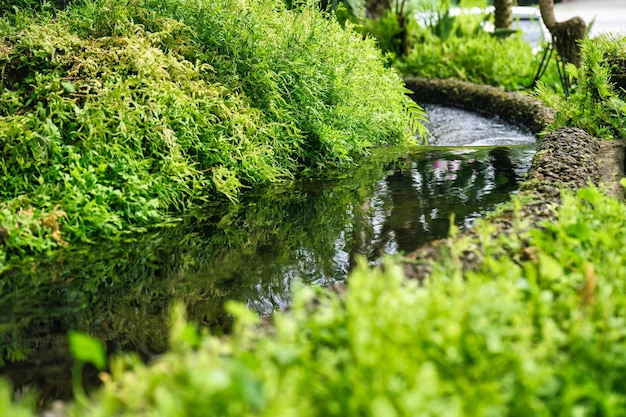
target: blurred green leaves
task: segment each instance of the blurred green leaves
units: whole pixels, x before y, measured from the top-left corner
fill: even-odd
[[[241,304],[231,306],[231,312],[241,321],[228,338],[204,335],[196,345],[167,353],[151,366],[119,357],[101,394],[87,407],[77,407],[69,415],[197,415],[196,410],[219,415],[316,416],[442,415],[465,416],[488,415],[518,416],[537,415],[624,415],[623,375],[626,371],[625,290],[626,257],[623,253],[625,206],[617,200],[605,197],[596,189],[584,189],[577,195],[564,191],[557,219],[533,229],[529,241],[526,232],[508,234],[501,239],[483,239],[483,252],[491,254],[477,268],[460,276],[461,264],[454,256],[443,256],[423,286],[404,277],[400,266],[389,258],[383,268],[372,268],[363,263],[348,278],[346,291],[331,292],[310,287],[297,289],[290,311],[276,313],[271,321],[255,319]],[[478,235],[491,229],[488,223],[478,222]],[[578,224],[586,224],[590,232],[579,234]],[[184,332],[174,332],[172,338],[185,340]],[[472,248],[461,238],[460,247]],[[503,239],[517,242],[502,246]],[[604,239],[609,229],[613,239]]]
[[[68,335],[70,350],[75,360],[82,363],[88,363],[94,365],[99,370],[104,370],[106,366],[106,354],[103,345],[99,340],[81,332],[74,331],[70,331]]]

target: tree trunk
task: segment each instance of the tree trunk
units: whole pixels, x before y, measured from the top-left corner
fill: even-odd
[[[552,33],[557,23],[555,18],[554,9],[554,0],[539,0],[539,6],[542,18],[545,25],[548,30]]]
[[[365,7],[368,13],[370,18],[374,20],[378,20],[383,14],[385,10],[392,10],[392,5],[391,0],[365,0]]]
[[[564,63],[572,63],[578,67],[581,65],[582,61],[580,41],[584,39],[586,35],[586,25],[582,18],[578,17],[573,18],[564,22],[557,22],[554,13],[554,0],[539,0],[540,11],[544,23],[550,32],[556,47],[558,53]]]
[[[513,0],[493,0],[495,24],[495,29],[509,29],[512,24],[512,14]]]

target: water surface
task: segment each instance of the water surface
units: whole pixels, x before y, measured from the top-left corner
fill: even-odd
[[[459,109],[432,104],[425,104],[423,106],[428,115],[430,123],[426,125],[431,133],[429,144],[437,146],[498,146],[533,145],[537,140],[527,128],[507,123],[497,116],[484,116]]]
[[[491,134],[516,146],[448,147],[378,150],[338,180],[319,179],[275,186],[245,196],[239,205],[217,205],[188,215],[176,226],[161,228],[134,237],[125,242],[109,242],[80,246],[46,257],[22,261],[0,276],[0,336],[3,340],[0,373],[9,377],[20,391],[34,385],[46,400],[71,397],[70,381],[71,359],[67,345],[67,331],[80,330],[101,339],[109,352],[134,351],[146,359],[167,349],[167,325],[170,305],[177,300],[185,304],[190,320],[215,332],[228,331],[232,319],[223,308],[225,300],[239,300],[263,315],[287,307],[293,284],[328,285],[345,280],[357,257],[364,257],[374,265],[385,254],[409,252],[430,241],[447,236],[453,212],[456,226],[466,228],[516,191],[532,160],[534,138],[519,139],[506,129],[518,129],[509,125],[503,132],[494,129]],[[469,126],[482,125],[469,114],[473,121],[461,122],[457,112],[440,121],[437,110],[429,109],[434,143],[451,143],[437,126]],[[463,141],[473,144],[493,143],[488,128],[480,128],[482,134]],[[96,382],[94,370],[86,375],[86,381]]]

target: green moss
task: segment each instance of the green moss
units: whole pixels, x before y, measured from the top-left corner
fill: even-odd
[[[72,241],[114,237],[167,221],[177,214],[204,202],[227,198],[236,203],[243,189],[320,172],[327,168],[353,164],[369,147],[411,142],[410,116],[419,117],[397,74],[383,65],[382,57],[372,44],[308,6],[294,12],[270,1],[140,0],[99,0],[91,2],[77,2],[54,18],[44,14],[31,17],[20,15],[22,31],[15,31],[6,24],[0,46],[0,133],[3,145],[0,172],[5,185],[0,192],[0,228],[9,232],[0,253],[1,258],[54,248]],[[19,19],[17,14],[8,14],[3,22]]]

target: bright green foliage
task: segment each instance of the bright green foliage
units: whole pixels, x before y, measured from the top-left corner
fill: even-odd
[[[390,147],[373,151],[364,162],[351,169],[347,181],[295,181],[266,188],[244,196],[238,205],[219,204],[196,212],[177,224],[130,236],[130,242],[104,241],[86,245],[75,245],[47,256],[32,256],[10,264],[10,270],[0,278],[0,309],[6,313],[0,325],[0,366],[31,357],[44,325],[33,317],[33,310],[42,311],[52,330],[65,323],[73,329],[80,330],[107,342],[115,341],[118,346],[146,346],[151,352],[162,353],[167,349],[167,319],[169,307],[175,299],[184,302],[190,321],[207,323],[227,329],[231,320],[224,311],[223,304],[228,300],[248,300],[269,299],[274,294],[289,294],[290,280],[282,280],[286,270],[304,283],[344,277],[343,264],[332,261],[344,230],[367,230],[364,223],[374,187],[405,160],[408,150]],[[65,346],[56,344],[60,356],[68,355]],[[316,268],[293,268],[296,262]],[[89,355],[78,359],[87,362],[94,359]],[[37,331],[33,331],[33,323],[37,323]],[[96,349],[87,347],[87,354]],[[347,236],[346,245],[353,244]]]
[[[541,54],[534,54],[531,45],[517,34],[504,38],[498,38],[486,32],[477,24],[473,27],[457,23],[462,18],[457,18],[447,37],[442,38],[424,29],[420,30],[412,52],[405,58],[394,63],[400,72],[406,75],[418,76],[430,78],[452,78],[482,84],[501,86],[510,90],[520,90],[530,87],[538,67]],[[556,67],[551,63],[552,71],[547,72],[545,81],[551,85],[556,84],[550,78]]]
[[[615,86],[612,79],[613,71],[623,74],[624,68],[612,68],[613,61],[623,62],[626,58],[626,37],[618,37],[606,35],[584,40],[582,49],[583,63],[579,69],[570,64],[567,68],[567,72],[574,82],[574,87],[568,99],[564,99],[544,86],[538,90],[538,96],[550,106],[556,109],[556,119],[551,128],[557,128],[562,126],[579,127],[594,136],[607,139],[626,138],[626,94]]]
[[[128,230],[150,226],[168,220],[171,212],[179,212],[204,201],[226,197],[235,202],[243,188],[288,179],[327,168],[350,164],[373,146],[411,141],[409,100],[398,74],[383,66],[383,60],[371,41],[363,41],[357,34],[308,7],[298,11],[287,11],[280,2],[220,0],[100,0],[77,2],[56,17],[7,15],[0,25],[6,37],[0,43],[0,176],[4,182],[0,194],[0,228],[10,231],[4,246],[11,252],[43,250],[77,239],[110,238]],[[19,21],[19,32],[6,22]]]
[[[0,16],[26,12],[26,13],[37,12],[47,12],[54,11],[55,8],[59,7],[63,7],[63,4],[72,0],[3,0],[0,4]]]
[[[106,357],[104,348],[102,344],[99,340],[81,332],[71,331],[68,336],[70,348],[72,355],[77,362],[93,364],[98,370],[104,370],[106,365]]]
[[[370,416],[477,416],[626,415],[623,376],[626,371],[626,281],[626,257],[621,244],[626,238],[626,206],[594,189],[583,189],[576,196],[566,192],[557,220],[527,233],[523,218],[514,222],[515,233],[491,240],[489,222],[478,226],[485,259],[478,270],[462,274],[454,253],[475,247],[476,241],[461,239],[438,265],[424,287],[404,278],[399,267],[388,261],[384,272],[363,266],[348,278],[348,291],[342,296],[305,288],[298,289],[292,311],[275,314],[272,328],[256,325],[256,318],[242,306],[230,306],[239,323],[230,339],[190,336],[188,327],[176,316],[172,339],[173,350],[148,367],[132,357],[117,358],[112,365],[112,378],[89,407],[72,409],[71,416],[151,415],[174,416],[226,415]],[[530,247],[523,249],[521,237],[530,237]]]
[[[413,49],[406,57],[398,57],[393,64],[404,76],[417,76],[429,78],[452,78],[470,82],[504,87],[509,90],[521,90],[530,88],[542,57],[542,52],[533,51],[533,47],[517,32],[506,37],[498,37],[484,30],[483,26],[488,17],[480,14],[471,14],[456,16],[451,16],[449,12],[450,5],[443,2],[438,6],[423,7],[419,25],[415,24],[410,25]],[[542,80],[552,87],[557,87],[559,83],[555,62],[551,61],[547,71]]]
[[[23,417],[29,417],[33,416],[31,404],[31,399],[21,399],[19,403],[13,402],[13,391],[9,385],[4,380],[0,379],[0,416]]]
[[[360,30],[367,35],[375,38],[381,50],[393,57],[398,57],[403,56],[406,52],[412,48],[414,41],[414,36],[416,21],[407,15],[399,18],[397,14],[390,10],[386,10],[380,18],[376,20],[372,19],[364,19]],[[398,20],[401,19],[402,24]]]

